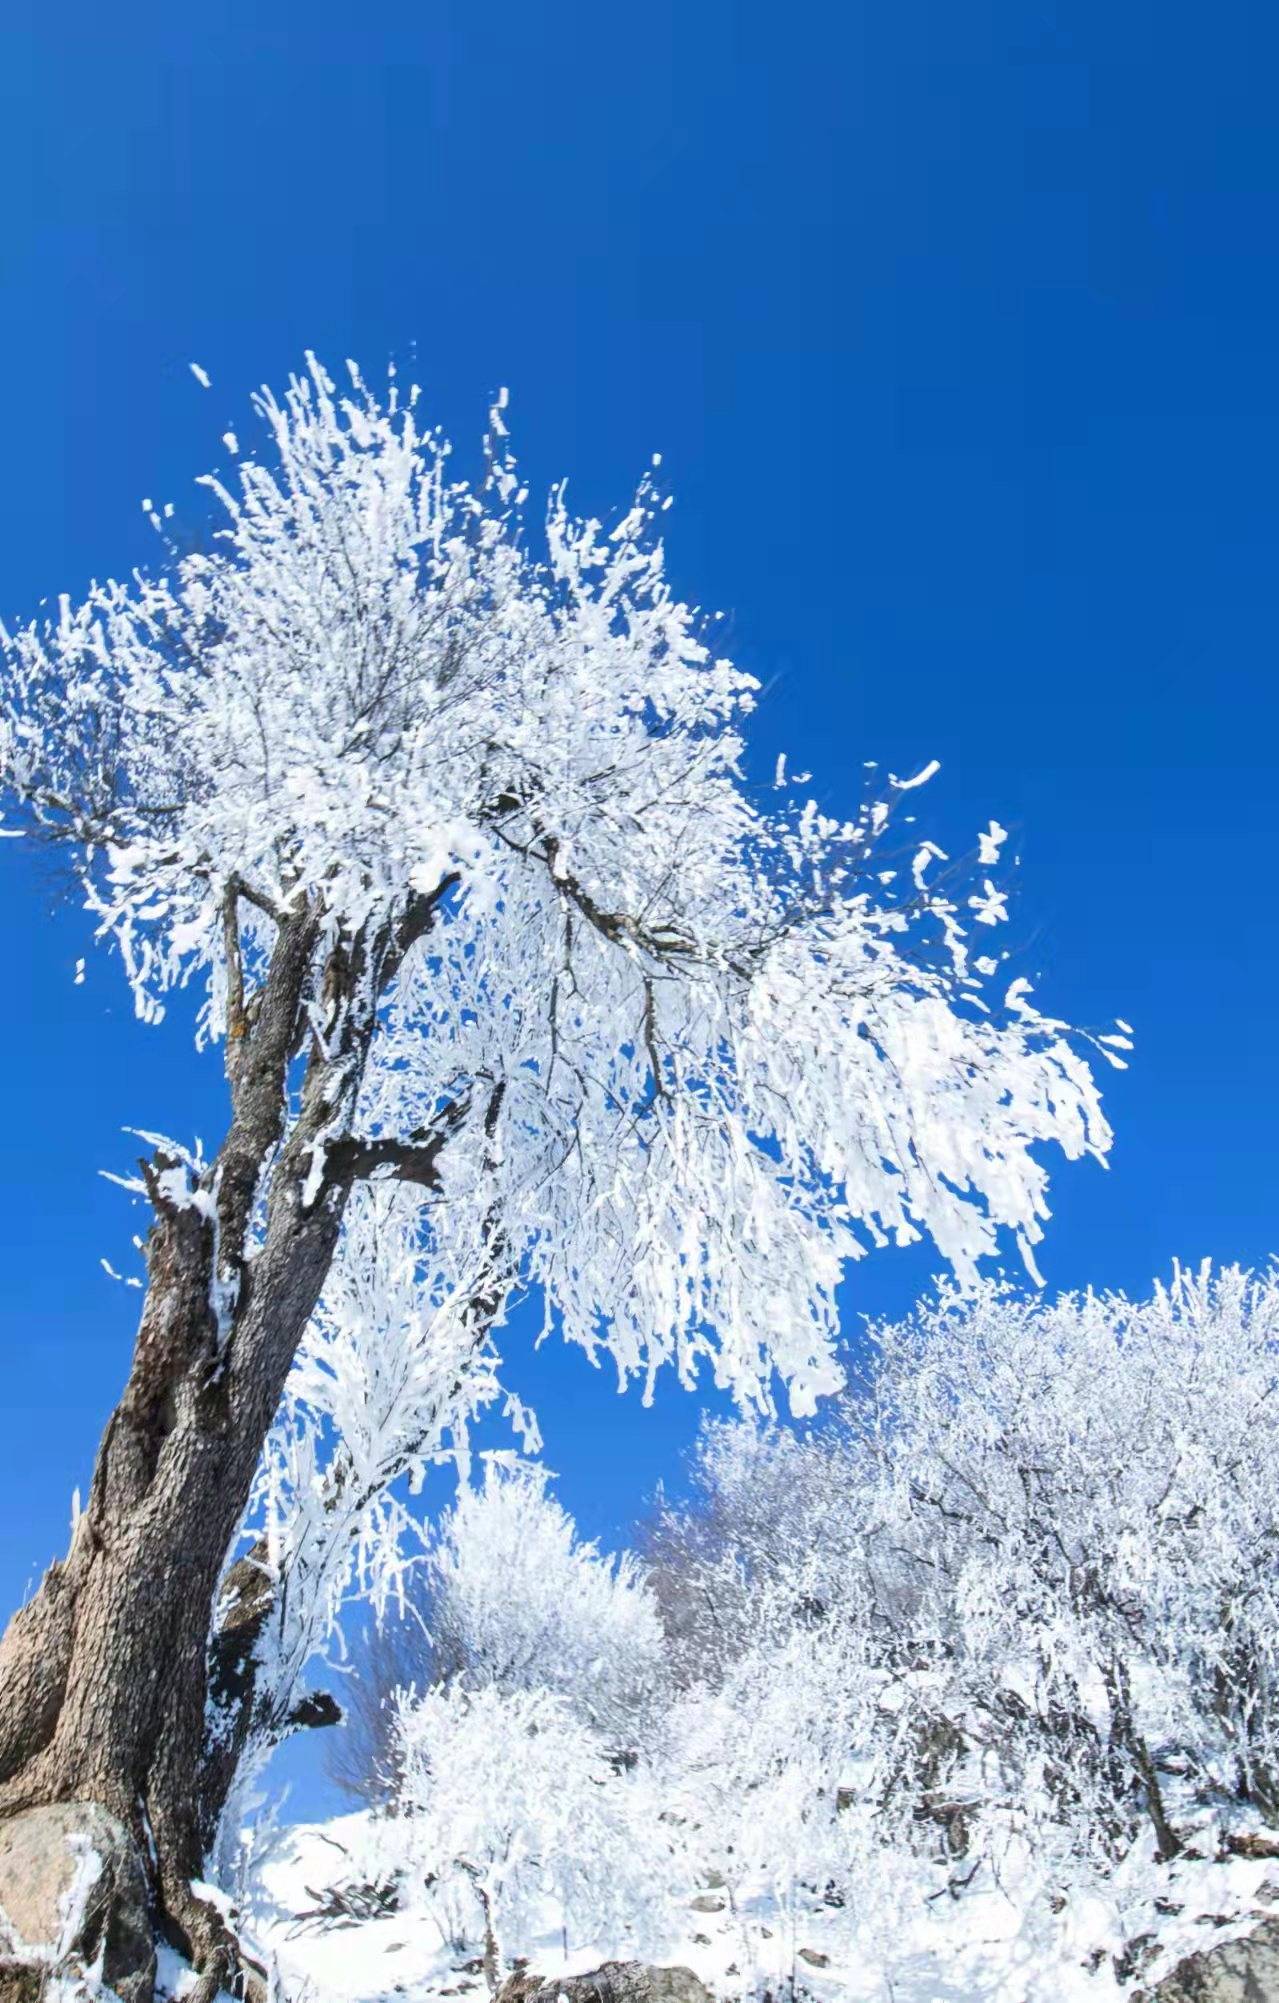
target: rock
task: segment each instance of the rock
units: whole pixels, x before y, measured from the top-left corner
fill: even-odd
[[[1264,1920],[1250,1936],[1197,1952],[1178,1964],[1172,1973],[1148,1992],[1148,2003],[1279,2003],[1279,1917]]]
[[[71,1957],[90,1964],[102,1955],[102,1980],[127,2003],[149,2003],[154,1983],[155,1955],[145,1872],[135,1844],[124,1826],[95,1803],[69,1803],[27,1810],[0,1822],[0,1927],[13,1960],[0,1964],[0,2003],[22,2003],[21,1984],[11,1989],[8,1976],[28,1950],[40,1950],[42,1959]]]
[[[15,1960],[0,1956],[0,2003],[42,2003],[48,1972],[44,1966],[35,1962]]]
[[[704,1893],[696,1896],[689,1902],[691,1911],[702,1913],[717,1913],[726,1909],[726,1899],[713,1893]]]
[[[612,1961],[589,1973],[564,1977],[542,1977],[532,1972],[512,1975],[499,1994],[498,2003],[557,2003],[562,1996],[569,2003],[713,2003],[710,1991],[687,1967],[656,1967],[641,1963]]]
[[[1247,1832],[1242,1834],[1227,1834],[1224,1841],[1224,1847],[1228,1853],[1248,1859],[1269,1860],[1279,1858],[1279,1838],[1272,1834],[1261,1832]]]

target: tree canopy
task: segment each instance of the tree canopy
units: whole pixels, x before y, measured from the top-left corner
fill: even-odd
[[[992,823],[968,872],[897,827],[909,779],[844,819],[789,786],[748,783],[741,734],[757,684],[712,649],[713,626],[673,593],[657,529],[664,504],[651,477],[613,527],[571,515],[561,486],[533,536],[500,402],[492,413],[481,485],[454,478],[448,442],[422,424],[416,390],[373,395],[353,368],[343,391],[314,359],[281,399],[261,393],[267,450],[206,481],[223,517],[208,546],[87,596],[6,637],[2,764],[11,796],[71,841],[87,906],[123,961],[140,1015],[156,1020],[173,988],[204,982],[200,1037],[227,1040],[229,1066],[252,1023],[283,918],[306,910],[315,926],[305,1028],[313,1049],[339,1050],[352,990],[321,971],[343,954],[375,991],[378,938],[395,940],[395,978],[368,998],[379,1020],[365,1063],[329,1067],[330,1102],[308,1145],[307,1205],[352,1173],[416,1183],[423,1199],[397,1214],[437,1298],[468,1302],[535,1287],[566,1337],[647,1381],[668,1361],[690,1382],[703,1362],[743,1400],[767,1405],[775,1368],[801,1411],[838,1382],[836,1289],[846,1265],[872,1245],[928,1237],[964,1276],[1011,1230],[1029,1261],[1047,1214],[1043,1143],[1103,1157],[1111,1137],[1080,1045],[972,942],[1006,915],[996,872],[1004,831]],[[166,1189],[198,1199],[206,1168],[176,1152]],[[224,1319],[240,1280],[228,1267],[216,1277]]]

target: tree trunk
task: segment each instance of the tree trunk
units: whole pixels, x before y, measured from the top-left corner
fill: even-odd
[[[295,1117],[285,1139],[289,1071],[315,1014],[319,928],[310,912],[282,920],[268,972],[250,1007],[232,978],[227,1066],[232,1098],[232,1123],[216,1162],[192,1191],[179,1165],[161,1156],[142,1170],[157,1215],[147,1243],[148,1286],[126,1389],[103,1434],[88,1499],[64,1561],[54,1564],[0,1641],[0,1816],[52,1802],[94,1800],[132,1829],[151,1874],[157,1924],[202,1973],[205,1996],[243,1972],[233,1943],[215,1910],[191,1893],[205,1854],[199,1798],[206,1723],[207,1668],[215,1595],[293,1359],[330,1267],[360,1150],[339,1145],[308,1202],[313,1155],[351,1114],[374,1030],[379,998],[406,945],[429,925],[433,899],[396,933],[331,949],[323,966],[324,1037],[315,1036]],[[245,1258],[251,1214],[265,1184],[265,1224],[252,1260]]]
[[[277,1685],[261,1676],[260,1646],[277,1615],[282,1580],[272,1571],[264,1541],[260,1540],[232,1564],[220,1581],[215,1625],[209,1652],[209,1701],[199,1789],[200,1823],[206,1852],[213,1846],[242,1755],[252,1746],[256,1752],[275,1747],[295,1731],[339,1723],[344,1713],[329,1692]],[[456,1378],[434,1409],[422,1414],[420,1434],[401,1448],[398,1458],[360,1475],[340,1450],[324,1472],[321,1494],[323,1514],[332,1517],[337,1539],[355,1536],[364,1512],[384,1489],[409,1470],[419,1449],[439,1436],[445,1416],[462,1390],[467,1373],[504,1308],[508,1281],[501,1271],[502,1243],[499,1219],[490,1212],[484,1234],[493,1269],[460,1310],[470,1328],[470,1352],[459,1365]],[[491,1091],[482,1124],[491,1144],[504,1093],[500,1085]]]
[[[256,1274],[252,1300],[237,1335],[254,1368],[217,1372],[208,1297],[213,1232],[191,1209],[157,1223],[151,1241],[151,1286],[128,1388],[103,1437],[89,1499],[66,1561],[52,1568],[35,1599],[16,1616],[0,1651],[0,1811],[80,1798],[97,1801],[131,1827],[153,1861],[158,1919],[198,1965],[223,1958],[219,1927],[189,1891],[203,1864],[197,1793],[205,1726],[206,1661],[214,1598],[285,1376],[328,1269],[340,1224],[343,1192],[330,1191],[275,1251],[274,1271]],[[150,1390],[150,1335],[158,1319],[187,1337],[188,1367],[168,1382],[162,1406],[138,1416]]]

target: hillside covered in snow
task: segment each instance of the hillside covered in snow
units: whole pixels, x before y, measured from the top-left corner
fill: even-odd
[[[906,1325],[878,1329],[862,1376],[812,1428],[725,1422],[704,1429],[686,1501],[661,1504],[620,1558],[581,1541],[541,1465],[490,1456],[404,1571],[402,1604],[334,1682],[348,1705],[337,1770],[363,1805],[331,1824],[274,1829],[260,1807],[223,1837],[220,1892],[293,1994],[328,2003],[496,1994],[521,1969],[558,1981],[627,1957],[690,1968],[720,1998],[796,1996],[905,2003],[1097,2003],[1149,1995],[1178,1966],[1246,1937],[1279,1906],[1279,1349],[1279,1289],[1269,1277],[1178,1274],[1146,1302],[1088,1296],[1043,1304],[992,1285],[969,1297],[947,1292]]]

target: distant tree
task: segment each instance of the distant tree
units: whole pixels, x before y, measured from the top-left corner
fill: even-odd
[[[97,935],[118,951],[141,1018],[156,1022],[171,991],[202,983],[199,1041],[223,1044],[228,1130],[215,1156],[154,1136],[135,1186],[152,1207],[147,1289],[126,1389],[108,1424],[73,1543],[0,1643],[0,1812],[88,1797],[128,1822],[151,1864],[157,1917],[213,1988],[236,1974],[236,1949],[216,1911],[192,1890],[254,1712],[261,1636],[281,1614],[282,1575],[255,1544],[222,1581],[289,1375],[314,1316],[342,1316],[376,1397],[393,1369],[398,1321],[378,1301],[386,1263],[416,1274],[429,1314],[418,1331],[440,1368],[419,1382],[422,1429],[366,1465],[348,1442],[317,1475],[325,1515],[421,1460],[516,1290],[538,1290],[562,1335],[648,1385],[666,1362],[690,1385],[703,1365],[747,1403],[767,1404],[775,1371],[801,1410],[838,1384],[836,1286],[867,1246],[931,1237],[963,1274],[1010,1229],[1028,1256],[1046,1215],[1045,1141],[1074,1157],[1110,1144],[1090,1070],[1060,1024],[1037,1015],[1020,980],[998,1001],[996,958],[971,951],[968,931],[1000,920],[997,827],[982,837],[977,885],[941,876],[931,844],[893,860],[884,838],[907,781],[848,820],[745,783],[740,728],[756,684],[714,654],[665,577],[651,485],[612,529],[571,517],[557,488],[536,555],[498,410],[478,491],[454,478],[445,442],[420,428],[415,394],[375,399],[354,374],[344,394],[315,362],[282,400],[261,396],[269,450],[210,487],[224,517],[213,543],[8,634],[0,683],[0,767],[21,824],[65,837]],[[371,1257],[357,1192],[400,1184]]]
[[[488,1461],[479,1487],[465,1487],[444,1518],[425,1564],[426,1608],[436,1675],[476,1688],[551,1689],[620,1751],[640,1732],[664,1681],[664,1642],[655,1602],[632,1555],[610,1558],[579,1537],[572,1519],[550,1493],[548,1471],[535,1464]]]
[[[866,1545],[881,1619],[901,1659],[932,1662],[943,1707],[981,1749],[992,1792],[1002,1764],[1038,1819],[1041,1855],[1054,1842],[1111,1860],[1144,1828],[1161,1857],[1172,1858],[1183,1842],[1163,1797],[1169,1773],[1186,1774],[1199,1798],[1237,1798],[1279,1820],[1279,1504],[1279,1286],[1273,1276],[1205,1270],[1177,1275],[1145,1301],[1090,1293],[1043,1305],[988,1286],[970,1303],[946,1298],[914,1323],[881,1333],[873,1401],[846,1407],[857,1455],[876,1464],[876,1529]],[[1025,1779],[1033,1771],[1042,1781],[1037,1803]]]
[[[550,1492],[548,1471],[535,1463],[488,1456],[478,1485],[465,1484],[442,1519],[411,1579],[406,1615],[376,1625],[366,1641],[346,1721],[333,1750],[332,1766],[341,1783],[361,1799],[384,1800],[395,1796],[399,1781],[398,1694],[452,1681],[469,1690],[496,1689],[507,1694],[542,1688],[559,1696],[614,1756],[625,1756],[647,1732],[667,1685],[665,1640],[655,1600],[633,1556],[609,1557],[579,1537],[572,1519]]]

